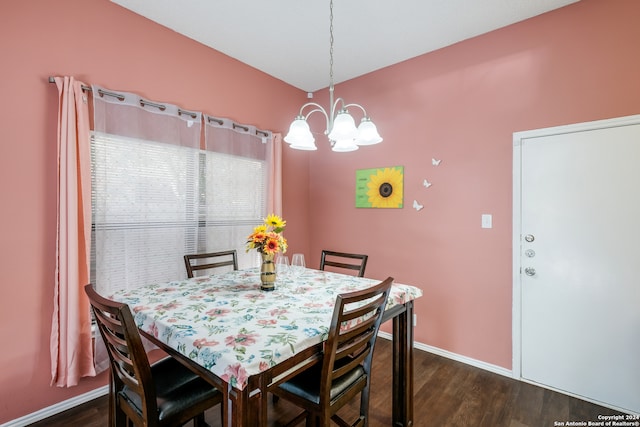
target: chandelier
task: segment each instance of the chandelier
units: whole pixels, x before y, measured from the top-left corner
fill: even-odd
[[[330,108],[328,112],[319,104],[312,102],[307,103],[302,106],[298,115],[291,124],[288,133],[284,139],[292,148],[302,150],[317,150],[315,139],[312,134],[307,120],[310,115],[316,112],[320,112],[326,117],[326,129],[324,133],[328,138],[333,151],[340,152],[347,152],[357,150],[360,146],[377,144],[382,141],[375,125],[367,115],[365,110],[361,105],[352,103],[348,104],[341,98],[334,99],[333,64],[333,46],[334,42],[333,27],[333,0],[330,0],[330,25],[329,29],[330,37],[329,97],[329,104]],[[349,107],[356,107],[362,110],[363,116],[358,127],[355,126],[355,121],[348,111]],[[303,110],[311,108],[305,115]]]

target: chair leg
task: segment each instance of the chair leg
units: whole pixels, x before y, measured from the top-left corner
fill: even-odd
[[[120,408],[116,406],[113,411],[114,421],[114,426],[117,427],[127,427],[130,425],[130,421],[126,415]]]
[[[115,389],[113,377],[113,371],[111,370],[109,377],[109,396],[108,400],[109,408],[109,414],[108,418],[109,422],[109,427],[115,427],[117,422],[116,413],[115,415],[116,408],[116,404]]]
[[[306,419],[305,427],[321,427],[322,425],[320,417],[306,411],[305,411],[296,418],[298,422],[303,419],[302,418],[304,415]]]
[[[360,414],[361,418],[365,418],[368,419],[369,407],[369,391],[370,393],[369,383],[367,383],[367,384],[361,393],[361,397],[360,402],[361,400],[360,409]],[[369,381],[369,379],[366,380]]]
[[[205,420],[205,416],[204,412],[199,414],[193,419],[194,423],[194,427],[209,427]]]

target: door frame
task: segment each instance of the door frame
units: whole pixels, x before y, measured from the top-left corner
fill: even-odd
[[[513,378],[527,382],[522,376],[522,353],[521,348],[522,344],[521,317],[522,306],[521,283],[521,254],[522,226],[521,222],[522,206],[521,178],[522,154],[522,146],[523,140],[578,132],[640,124],[640,114],[621,117],[532,130],[515,132],[513,136],[513,215],[512,222],[513,226],[512,237],[512,298],[512,372]],[[564,391],[560,391],[565,394],[571,394]]]

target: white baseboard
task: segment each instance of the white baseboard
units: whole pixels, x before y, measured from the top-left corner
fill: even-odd
[[[511,370],[481,361],[464,356],[418,342],[414,342],[414,348],[438,355],[450,359],[488,371],[508,377],[513,379],[513,374]],[[393,338],[392,334],[379,330],[378,337],[390,340]]]
[[[47,418],[58,414],[79,405],[105,395],[108,394],[109,388],[107,385],[101,387],[50,406],[0,425],[0,427],[24,427]]]

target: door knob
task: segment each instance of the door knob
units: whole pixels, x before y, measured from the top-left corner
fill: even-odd
[[[529,267],[528,267],[524,269],[525,274],[528,276],[533,276],[537,273],[536,272],[535,268]]]
[[[530,234],[526,234],[524,238],[526,242],[530,242],[529,243],[534,241],[535,239],[536,238],[532,235]]]

